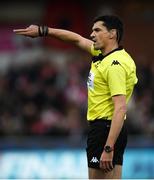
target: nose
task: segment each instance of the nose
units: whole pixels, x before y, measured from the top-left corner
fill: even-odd
[[[92,40],[95,36],[93,31],[90,35],[90,37]]]

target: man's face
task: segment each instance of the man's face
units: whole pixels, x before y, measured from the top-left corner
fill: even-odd
[[[94,47],[96,50],[103,49],[104,49],[106,45],[109,40],[109,37],[110,33],[105,26],[104,26],[102,21],[97,21],[93,26],[91,35],[90,35],[92,40],[94,43]]]

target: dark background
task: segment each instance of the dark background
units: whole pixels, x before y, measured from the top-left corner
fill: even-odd
[[[101,14],[115,14],[121,17],[124,23],[125,30],[122,44],[125,48],[132,56],[137,66],[137,73],[139,81],[136,87],[131,101],[128,106],[128,114],[127,121],[130,139],[130,145],[148,143],[151,147],[154,134],[154,110],[153,95],[154,87],[153,83],[154,69],[153,58],[154,54],[153,47],[154,25],[154,2],[150,1],[138,0],[123,1],[118,0],[114,1],[107,1],[99,0],[95,1],[81,0],[64,1],[60,0],[52,1],[13,1],[2,1],[0,7],[0,133],[1,141],[0,148],[11,147],[37,147],[66,145],[67,143],[72,146],[82,146],[87,132],[86,114],[87,104],[86,80],[90,66],[90,58],[88,54],[72,46],[54,39],[55,38],[38,38],[32,39],[15,35],[12,29],[24,28],[32,24],[44,24],[51,27],[67,29],[78,33],[85,37],[89,38],[91,32],[92,22],[94,17]],[[63,138],[66,140],[64,144]]]

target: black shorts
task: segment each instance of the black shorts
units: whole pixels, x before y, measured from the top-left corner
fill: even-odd
[[[110,120],[104,120],[101,119],[90,122],[89,123],[89,128],[87,142],[87,149],[86,147],[87,153],[88,167],[95,168],[99,169],[99,161],[104,147],[106,143],[107,138],[109,133],[111,122]],[[115,144],[114,149],[113,165],[117,165],[115,164],[122,165],[123,163],[123,156],[124,152],[127,142],[127,134],[126,125],[124,121],[124,124]]]

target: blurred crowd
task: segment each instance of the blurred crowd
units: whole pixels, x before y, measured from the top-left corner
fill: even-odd
[[[154,104],[153,100],[154,96],[154,85],[153,81],[154,75],[154,66],[153,62],[149,61],[146,59],[140,59],[137,64],[137,71],[138,79],[138,83],[135,88],[135,92],[133,97],[128,107],[128,118],[127,123],[128,121],[129,129],[130,133],[135,134],[144,135],[152,137],[154,136]]]
[[[10,66],[7,72],[0,76],[0,122],[0,134],[4,136],[9,135],[44,135],[67,136],[72,136],[76,138],[84,134],[86,130],[86,101],[87,97],[86,86],[86,77],[89,69],[85,67],[89,64],[81,62],[81,60],[75,62],[71,61],[67,62],[63,68],[60,68],[51,61],[47,59],[43,59],[38,62],[27,64],[19,67],[17,66]]]
[[[69,2],[68,1],[38,1],[37,6],[33,3],[29,1],[22,2],[14,1],[11,6],[9,1],[2,4],[0,19],[0,32],[2,35],[0,39],[0,51],[1,55],[0,64],[0,135],[5,137],[8,136],[44,136],[48,135],[53,136],[64,136],[76,138],[82,138],[87,131],[86,110],[87,112],[87,91],[86,82],[90,67],[90,58],[82,52],[70,48],[73,48],[52,38],[45,38],[45,40],[38,38],[31,40],[24,37],[18,37],[13,34],[11,30],[18,28],[24,27],[31,23],[38,22],[38,23],[74,31],[86,37],[89,37],[89,26],[91,29],[91,18],[101,12],[107,13],[111,13],[115,12],[120,14],[125,20],[126,26],[125,46],[129,48],[136,57],[140,54],[135,60],[137,67],[138,84],[137,84],[132,98],[128,106],[127,121],[129,133],[131,135],[154,136],[154,104],[153,100],[154,94],[154,87],[153,83],[154,73],[154,64],[150,61],[153,56],[153,41],[142,34],[153,33],[153,3],[142,3],[138,1],[131,1],[120,3],[106,3],[103,1],[98,1],[98,3],[90,3],[87,1],[75,1]],[[34,57],[27,54],[27,50],[34,52],[36,48],[38,55],[42,50],[46,55],[46,48],[50,48],[48,55]],[[10,63],[5,59],[10,53]],[[148,46],[144,42],[147,42]]]
[[[17,135],[24,136],[33,135],[42,136],[46,135],[57,136],[64,136],[76,138],[81,138],[87,131],[86,113],[87,107],[87,93],[86,80],[90,66],[90,62],[88,60],[84,60],[85,57],[81,55],[80,58],[71,58],[62,65],[61,67],[49,58],[41,58],[41,60],[30,63],[24,64],[21,66],[15,66],[11,65],[8,69],[6,73],[0,75],[0,130],[0,135],[3,136]],[[132,99],[128,106],[128,110],[127,121],[129,133],[132,135],[145,135],[152,136],[154,133],[154,104],[153,100],[154,92],[153,80],[154,74],[154,66],[141,62],[143,63],[137,64],[137,72],[139,80]]]

